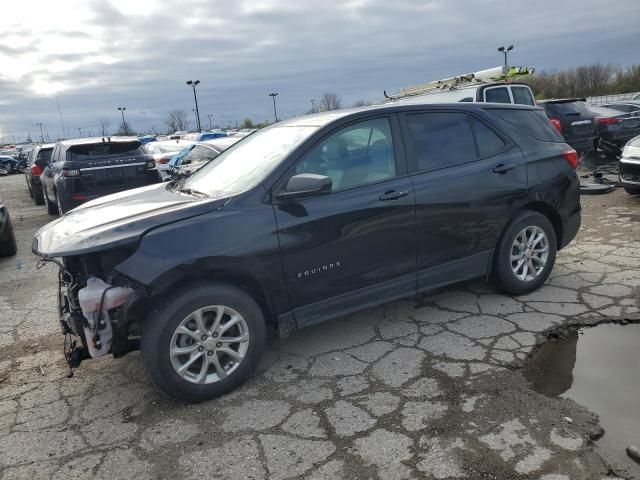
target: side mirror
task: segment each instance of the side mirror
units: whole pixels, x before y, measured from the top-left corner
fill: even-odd
[[[295,175],[290,178],[284,191],[277,195],[277,199],[284,200],[298,198],[303,198],[321,195],[330,194],[332,187],[332,182],[329,177],[322,175],[305,173]]]

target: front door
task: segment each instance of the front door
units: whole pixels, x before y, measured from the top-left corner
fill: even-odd
[[[358,121],[324,137],[302,157],[288,176],[303,173],[324,174],[332,179],[332,191],[328,194],[274,205],[285,275],[298,327],[414,292],[416,285],[416,258],[413,186],[406,173],[403,150],[399,140],[397,119],[394,115]]]

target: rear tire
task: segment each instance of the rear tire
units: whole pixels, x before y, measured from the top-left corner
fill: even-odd
[[[163,393],[174,398],[191,402],[198,402],[212,399],[232,391],[248,379],[254,371],[266,345],[266,326],[263,312],[253,298],[238,288],[224,284],[198,284],[177,291],[167,300],[156,305],[146,320],[141,340],[142,359],[150,379]],[[214,344],[225,338],[225,332],[207,331],[214,326],[217,317],[222,327],[236,317],[237,313],[242,321],[242,328],[229,334],[238,339],[245,331],[248,345],[242,347],[238,344],[237,351],[243,354],[242,360],[236,360],[217,349],[222,344]],[[184,322],[193,317],[201,309],[205,309],[200,314],[207,339],[202,342],[201,329],[194,321],[187,328]],[[191,349],[189,353],[177,355],[172,353],[176,348]],[[188,363],[191,365],[181,374],[177,372]],[[186,327],[190,333],[196,332],[193,337],[184,334]],[[223,374],[218,373],[218,366],[222,364]],[[208,365],[203,365],[206,358]],[[221,311],[213,308],[221,307]]]
[[[547,217],[535,211],[525,210],[516,216],[505,229],[494,254],[492,279],[498,287],[508,293],[515,295],[525,294],[534,291],[545,282],[554,266],[557,248],[557,240],[555,230]]]
[[[9,214],[7,212],[6,222],[4,228],[4,234],[2,238],[0,238],[0,257],[14,256],[17,252],[17,246],[12,224]]]
[[[626,187],[625,185],[624,189],[628,194],[633,195],[640,195],[640,187]]]
[[[45,202],[42,192],[34,192],[34,200],[36,205],[43,205]]]

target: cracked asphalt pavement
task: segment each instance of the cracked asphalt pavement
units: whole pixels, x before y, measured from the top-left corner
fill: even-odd
[[[640,199],[621,192],[583,198],[583,226],[577,240],[559,254],[553,274],[545,286],[529,296],[506,297],[481,281],[454,286],[412,299],[391,303],[295,333],[283,342],[274,336],[255,376],[237,391],[220,399],[195,405],[169,400],[157,393],[147,380],[137,352],[117,360],[109,357],[84,362],[69,379],[55,310],[56,270],[50,265],[38,270],[30,248],[33,232],[52,218],[29,199],[22,175],[0,178],[0,189],[12,215],[18,239],[19,256],[0,260],[0,479],[113,479],[216,478],[405,479],[409,478],[526,479],[554,480],[614,478],[615,473],[594,450],[591,443],[601,432],[596,415],[568,399],[548,398],[529,389],[520,369],[531,353],[551,333],[568,325],[639,319],[640,255]]]

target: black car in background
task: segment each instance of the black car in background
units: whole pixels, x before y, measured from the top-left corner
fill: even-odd
[[[622,112],[631,113],[636,112],[636,116],[640,114],[640,101],[628,100],[630,101],[622,101],[605,104],[599,105],[600,106],[608,108]]]
[[[567,143],[582,155],[594,149],[598,139],[598,133],[594,120],[596,116],[589,108],[584,98],[571,98],[569,99],[560,99],[544,100],[538,101],[538,105],[544,109],[553,124],[562,135]]]
[[[77,335],[77,351],[69,352],[69,359],[111,353],[120,357],[140,345],[143,363],[152,380],[167,394],[191,401],[210,399],[234,389],[250,376],[265,348],[268,327],[277,328],[283,336],[294,330],[391,300],[478,277],[491,278],[501,290],[515,295],[530,292],[544,284],[553,267],[557,251],[573,240],[581,222],[577,153],[565,143],[539,107],[463,102],[446,104],[395,104],[322,113],[280,122],[251,134],[187,178],[104,197],[77,208],[36,232],[31,249],[45,261],[60,256],[60,318],[64,332]],[[98,311],[106,312],[97,323]]]
[[[0,195],[0,257],[11,256],[15,255],[17,251],[17,247],[12,224],[8,210],[4,204],[1,194]]]
[[[55,144],[48,162],[37,160],[36,162],[43,170],[41,177],[44,200],[50,214],[63,214],[82,203],[106,195],[137,187],[161,182],[153,157],[145,151],[140,141],[135,137],[99,137],[62,141]]]
[[[30,197],[35,201],[36,205],[40,205],[44,204],[44,198],[41,180],[40,178],[43,172],[42,164],[46,166],[49,162],[54,145],[52,142],[51,144],[36,145],[29,151],[26,162],[25,177]]]
[[[626,191],[628,193],[634,195],[640,194],[640,136],[638,136],[629,141],[624,148],[620,159],[619,170],[619,181]]]
[[[599,137],[598,147],[608,155],[616,157],[620,155],[622,149],[629,140],[640,134],[640,116],[635,112],[622,112],[612,108],[592,105],[588,108],[596,115],[595,122],[598,131]]]

